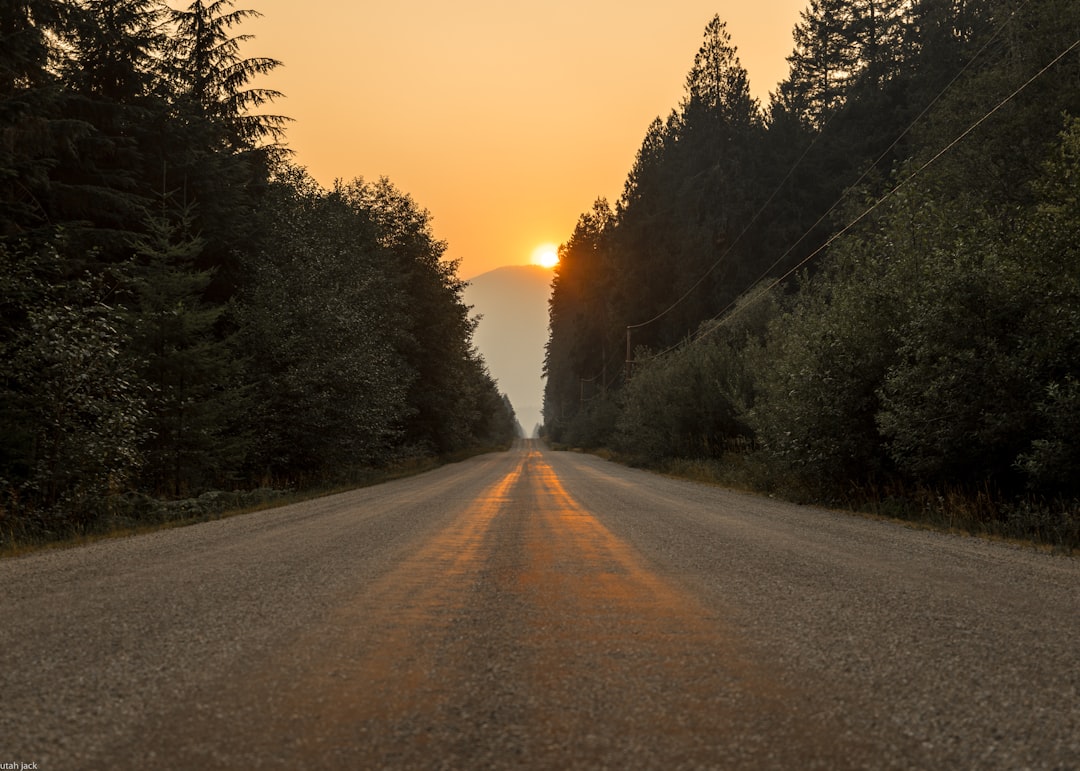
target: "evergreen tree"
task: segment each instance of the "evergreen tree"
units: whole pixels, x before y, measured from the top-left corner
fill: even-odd
[[[44,231],[45,241],[52,237],[52,226],[56,221],[50,200],[49,170],[57,163],[65,143],[86,132],[84,127],[63,119],[63,94],[56,73],[65,53],[58,43],[63,38],[67,20],[67,4],[58,0],[19,0],[0,3],[0,237],[21,237]]]
[[[693,220],[682,227],[686,234],[695,233],[696,247],[689,247],[681,272],[680,295],[695,291],[674,313],[669,343],[693,330],[701,320],[711,317],[748,288],[758,275],[761,261],[753,246],[758,233],[750,232],[757,210],[766,197],[759,158],[764,131],[759,103],[751,97],[748,77],[724,24],[716,16],[706,28],[703,42],[687,79],[681,142],[690,161],[684,176],[689,182],[684,210],[693,213]]]
[[[561,441],[558,431],[575,416],[582,405],[582,380],[597,384],[603,392],[617,379],[622,361],[622,329],[613,329],[610,319],[614,271],[607,241],[613,222],[613,214],[605,200],[601,199],[594,203],[592,211],[581,216],[571,238],[559,251],[560,262],[555,267],[549,304],[550,337],[546,347],[544,373],[546,379],[544,397],[544,415],[556,441]]]
[[[794,49],[788,60],[791,66],[789,78],[781,85],[780,93],[783,102],[811,126],[821,129],[843,104],[847,87],[859,65],[853,26],[853,4],[844,0],[811,0],[808,8],[801,13],[800,20],[794,30]]]
[[[145,478],[151,491],[172,495],[196,491],[221,480],[239,467],[237,439],[230,430],[237,397],[236,366],[227,343],[216,331],[225,308],[205,302],[205,291],[211,280],[211,272],[194,268],[205,245],[192,231],[194,219],[193,206],[174,203],[169,196],[162,194],[159,211],[148,216],[145,235],[135,243],[133,343],[132,352],[139,379],[147,387],[147,438],[144,446]]]
[[[723,22],[715,16],[707,26],[686,83],[686,94],[679,110],[664,124],[655,121],[648,134],[617,210],[613,253],[619,254],[614,294],[624,326],[638,324],[659,315],[655,323],[636,329],[634,343],[665,347],[682,338],[744,290],[753,273],[754,256],[741,237],[763,197],[756,161],[763,130],[758,103],[750,96],[748,79]]]
[[[197,267],[214,269],[214,280],[208,292],[219,303],[229,299],[241,281],[238,257],[261,235],[255,231],[253,211],[280,148],[263,142],[281,139],[286,117],[253,113],[281,95],[276,91],[255,86],[252,81],[281,65],[275,58],[240,56],[241,45],[251,37],[234,31],[246,19],[259,14],[251,10],[233,10],[231,0],[195,1],[171,14],[173,36],[165,77],[170,89],[171,110],[157,127],[160,140],[154,160],[158,174],[164,168],[169,189],[183,190],[186,199],[198,204],[197,228],[208,243]]]
[[[83,222],[81,240],[95,248],[99,261],[110,265],[127,259],[131,237],[141,231],[145,209],[152,205],[146,155],[153,141],[147,127],[162,120],[166,105],[157,83],[166,41],[163,29],[164,7],[156,0],[82,0],[73,10],[67,41],[71,51],[62,74],[67,95],[67,113],[90,128],[77,144],[72,158],[54,171],[54,185],[64,188],[68,217]]]
[[[122,108],[133,108],[157,90],[161,56],[167,46],[167,39],[163,26],[167,8],[158,0],[79,0],[69,36],[74,49],[63,76],[66,87],[77,93],[100,98],[122,113]],[[118,130],[123,130],[123,118],[112,111],[106,118]]]
[[[196,115],[218,129],[218,137],[223,149],[234,152],[251,149],[265,141],[282,139],[285,117],[276,115],[253,114],[251,110],[263,107],[283,95],[275,90],[255,87],[250,84],[257,76],[267,74],[280,66],[281,62],[269,57],[241,57],[241,44],[251,39],[250,35],[234,34],[232,30],[248,18],[259,16],[257,11],[247,9],[233,10],[233,0],[194,0],[185,9],[171,11],[176,33],[174,46],[176,89],[188,112]]]

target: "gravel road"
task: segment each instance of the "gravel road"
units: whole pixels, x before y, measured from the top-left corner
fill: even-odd
[[[243,517],[0,561],[0,762],[35,763],[38,769],[365,768],[719,768],[1080,769],[1080,560],[970,538],[932,533],[674,480],[522,441],[510,452],[484,456],[405,480]]]

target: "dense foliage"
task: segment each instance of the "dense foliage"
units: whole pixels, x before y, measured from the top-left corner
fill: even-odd
[[[254,11],[236,10],[230,0],[195,0],[177,11],[159,0],[26,0],[0,5],[0,540],[23,533],[55,534],[91,524],[125,495],[185,496],[215,487],[240,488],[267,483],[288,485],[336,477],[405,457],[505,443],[514,435],[516,419],[471,344],[472,327],[454,262],[444,259],[445,245],[433,237],[428,214],[387,181],[347,183],[326,191],[290,162],[281,144],[287,119],[263,112],[279,94],[257,86],[258,77],[279,66],[273,58],[245,58],[238,28]]]
[[[746,74],[719,18],[708,24],[679,108],[650,127],[616,206],[599,201],[562,248],[550,307],[551,333],[546,359],[545,430],[554,441],[605,444],[654,463],[666,458],[718,458],[736,448],[815,496],[833,498],[868,484],[908,490],[967,490],[1005,501],[1067,501],[1080,495],[1080,294],[1080,124],[1069,116],[1080,115],[1080,5],[1068,0],[811,0],[795,30],[789,75],[763,110],[749,98]],[[602,387],[583,390],[602,373]]]

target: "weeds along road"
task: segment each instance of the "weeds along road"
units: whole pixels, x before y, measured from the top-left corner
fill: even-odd
[[[268,512],[0,562],[0,759],[50,769],[201,768],[1080,768],[1080,561],[977,540],[937,534],[751,497],[629,470],[589,456],[550,452],[526,441],[507,453],[484,456],[417,477]]]

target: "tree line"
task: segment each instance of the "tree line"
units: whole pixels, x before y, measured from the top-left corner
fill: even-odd
[[[545,432],[553,441],[614,448],[652,464],[675,458],[740,458],[765,479],[819,500],[838,500],[869,487],[893,495],[940,501],[945,491],[989,502],[979,516],[1001,519],[1034,501],[1079,540],[1075,501],[1080,494],[1080,111],[1080,5],[1063,0],[811,0],[795,28],[789,73],[764,106],[755,101],[725,24],[717,17],[708,24],[677,109],[650,125],[618,202],[597,201],[562,247],[550,305],[551,331],[545,363]]]
[[[339,183],[327,191],[292,162],[284,143],[287,118],[267,111],[279,94],[257,84],[279,61],[245,55],[240,27],[255,11],[235,9],[231,0],[197,0],[177,10],[158,0],[21,0],[0,6],[0,540],[19,534],[54,534],[94,526],[125,493],[180,498],[213,488],[307,484],[404,458],[509,442],[517,422],[471,342],[474,322],[462,300],[463,283],[432,230],[429,214],[388,181]]]

